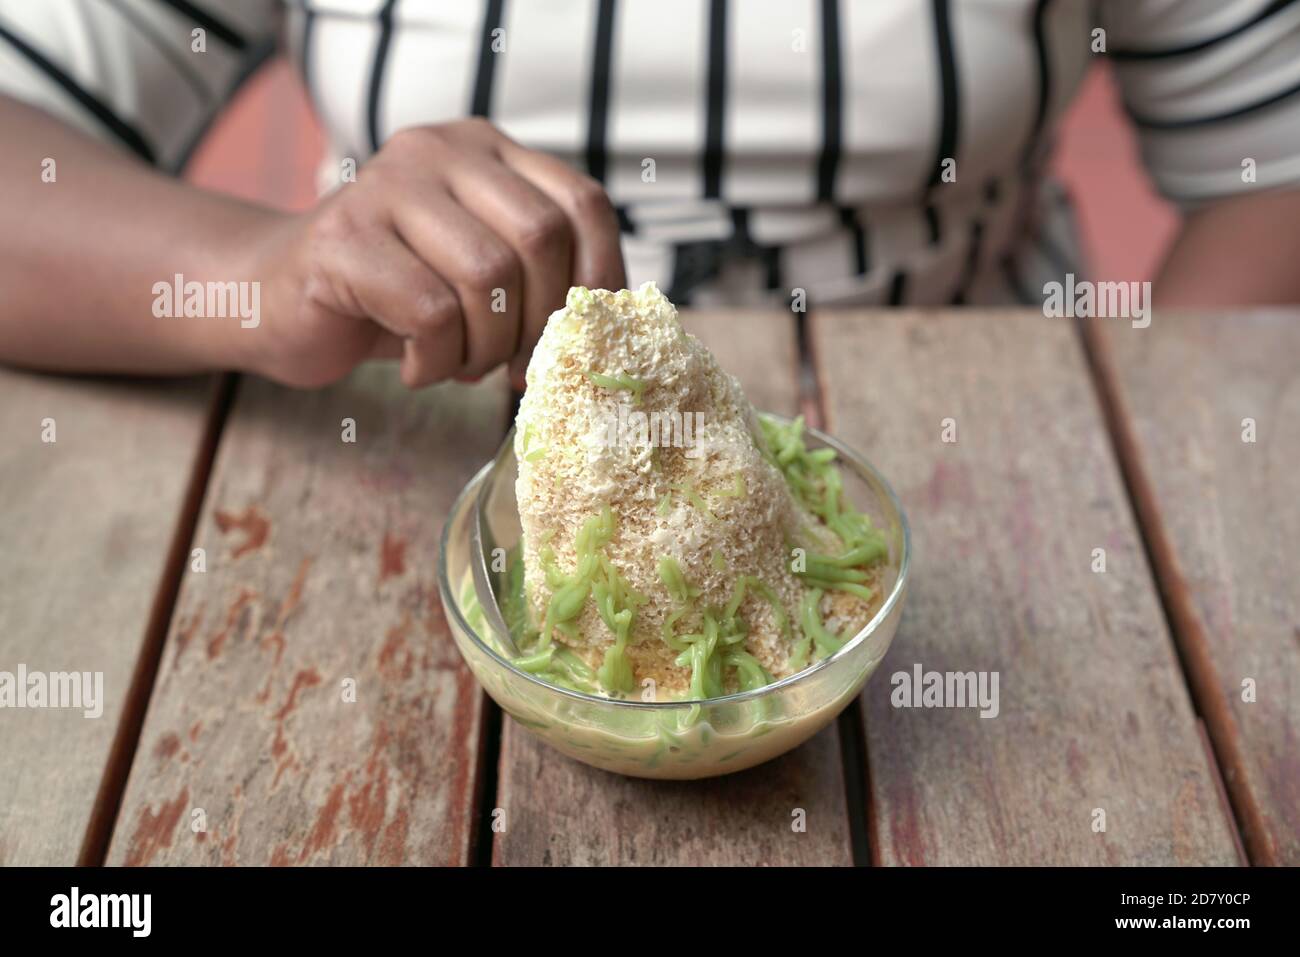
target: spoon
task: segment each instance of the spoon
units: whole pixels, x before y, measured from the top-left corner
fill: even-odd
[[[470,527],[471,569],[476,593],[485,617],[499,644],[510,658],[518,658],[520,653],[501,611],[497,590],[497,578],[490,570],[489,555],[493,555],[498,546],[487,516],[488,506],[495,492],[498,481],[505,469],[505,462],[513,451],[514,428],[512,428],[502,443],[483,482],[474,504],[474,520]]]

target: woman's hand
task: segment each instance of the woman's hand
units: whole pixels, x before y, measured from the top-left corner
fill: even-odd
[[[521,384],[528,357],[550,313],[563,305],[569,285],[617,289],[626,285],[616,215],[600,184],[557,159],[519,146],[482,119],[403,129],[360,169],[356,182],[346,183],[307,214],[269,220],[240,245],[241,275],[261,282],[261,319],[257,328],[239,330],[239,365],[289,385],[320,386],[342,378],[360,361],[374,357],[400,358],[402,381],[415,388],[452,377],[474,378],[507,361],[514,381]]]

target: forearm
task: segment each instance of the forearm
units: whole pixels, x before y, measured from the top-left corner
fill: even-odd
[[[238,318],[161,318],[155,315],[155,283],[172,284],[177,273],[187,281],[240,282],[258,278],[245,273],[247,237],[279,214],[182,184],[26,105],[0,95],[0,182],[5,183],[0,211],[0,360],[50,370],[158,373],[185,373],[241,365],[251,330],[242,328]],[[53,182],[42,179],[46,158],[55,162]],[[183,317],[183,302],[173,312]]]
[[[1162,265],[1153,291],[1158,306],[1217,307],[1300,303],[1300,190],[1285,191],[1277,190],[1244,195],[1212,204],[1189,215]]]

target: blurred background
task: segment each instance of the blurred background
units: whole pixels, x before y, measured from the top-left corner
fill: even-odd
[[[1156,195],[1140,164],[1135,139],[1122,110],[1108,64],[1096,63],[1062,124],[1053,164],[1056,175],[1074,195],[1092,280],[1133,281],[1152,280],[1178,222],[1175,209]],[[313,203],[317,165],[325,144],[296,73],[284,57],[273,60],[249,81],[212,130],[189,166],[186,178],[200,185],[289,209],[305,208]]]

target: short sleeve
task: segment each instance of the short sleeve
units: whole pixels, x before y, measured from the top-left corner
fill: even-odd
[[[35,106],[92,135],[126,148],[151,164],[171,172],[179,171],[214,117],[246,77],[273,52],[279,27],[279,0],[0,0],[0,92]]]
[[[1300,1],[1279,0],[1102,0],[1100,11],[1109,55],[1114,64],[1125,105],[1138,130],[1143,158],[1162,195],[1185,206],[1262,188],[1282,188],[1300,186]]]

